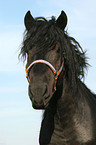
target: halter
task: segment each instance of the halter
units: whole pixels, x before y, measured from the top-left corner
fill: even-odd
[[[28,75],[30,68],[33,68],[31,67],[35,64],[42,63],[47,65],[51,70],[54,74],[55,78],[54,76],[55,81],[54,84],[54,89],[53,94],[54,94],[56,90],[56,86],[58,77],[63,69],[64,63],[64,61],[63,61],[59,70],[60,71],[56,71],[56,70],[53,65],[50,65],[52,64],[48,62],[48,61],[40,59],[41,60],[36,60],[31,63],[28,67],[27,69],[26,67],[26,78],[27,78],[29,83],[30,83],[30,79]]]

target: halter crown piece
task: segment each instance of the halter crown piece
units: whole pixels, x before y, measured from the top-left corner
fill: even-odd
[[[53,94],[54,94],[56,90],[56,86],[58,77],[63,69],[64,63],[64,61],[63,61],[59,70],[60,71],[56,71],[56,70],[53,65],[50,65],[52,64],[48,62],[48,61],[40,59],[41,60],[36,60],[31,63],[28,67],[27,69],[26,67],[26,78],[27,78],[29,83],[30,83],[30,79],[28,75],[28,74],[30,70],[30,67],[31,69],[33,65],[36,64],[41,63],[45,64],[51,69],[54,74],[55,77],[53,78],[55,79],[54,86]]]

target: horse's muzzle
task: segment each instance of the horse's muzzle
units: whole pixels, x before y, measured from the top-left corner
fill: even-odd
[[[49,94],[46,98],[45,95],[46,97],[46,93],[42,94],[44,95],[40,97],[39,94],[35,96],[35,94],[34,96],[29,86],[29,96],[32,103],[32,105],[34,109],[46,109],[49,104],[50,99],[51,99],[50,95]]]

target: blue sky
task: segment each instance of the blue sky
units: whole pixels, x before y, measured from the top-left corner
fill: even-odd
[[[24,15],[29,9],[34,17],[38,16],[42,16],[49,17],[53,15],[58,17],[62,9],[67,13],[68,19],[68,23],[67,28],[70,35],[74,37],[80,43],[84,50],[87,50],[87,55],[89,58],[88,62],[91,66],[88,70],[85,81],[86,85],[96,94],[96,0],[58,0],[60,1],[52,0],[26,0],[28,1],[22,0],[15,0],[17,1],[9,0],[0,0],[0,145],[38,145],[38,141],[39,131],[42,115],[42,111],[36,111],[31,107],[31,103],[28,97],[28,91],[27,93],[28,84],[25,77],[25,64],[18,61],[19,50],[23,37],[23,33],[25,29],[23,23]]]

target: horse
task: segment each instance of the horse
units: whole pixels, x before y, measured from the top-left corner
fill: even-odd
[[[68,19],[66,13],[62,10],[60,14],[57,19],[53,15],[49,20],[44,17],[37,17],[35,18],[32,16],[30,11],[27,12],[24,19],[25,29],[26,27],[25,33],[20,51],[20,56],[25,60],[27,60],[26,69],[26,76],[28,80],[29,84],[28,90],[29,96],[32,103],[33,108],[39,110],[41,109],[44,110],[41,126],[39,138],[40,145],[96,145],[96,95],[85,85],[83,80],[85,77],[85,72],[89,65],[87,61],[86,52],[82,48],[78,41],[77,42],[75,38],[71,37],[65,29],[66,28]]]

